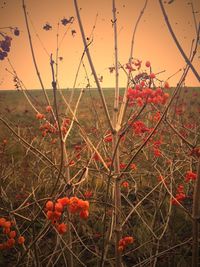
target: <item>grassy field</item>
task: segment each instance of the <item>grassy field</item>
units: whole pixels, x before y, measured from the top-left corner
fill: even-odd
[[[121,185],[122,219],[126,222],[123,227],[124,236],[133,236],[135,240],[133,244],[124,251],[122,256],[125,266],[191,267],[191,249],[192,221],[191,216],[194,181],[186,182],[185,176],[188,171],[197,172],[197,159],[191,155],[191,148],[183,139],[195,146],[200,144],[200,88],[183,88],[174,100],[167,114],[167,118],[181,137],[163,120],[156,132],[147,144],[134,159],[135,167],[123,173],[123,169],[140,146],[147,136],[148,132],[138,134],[132,126],[120,143]],[[1,216],[12,217],[17,223],[18,231],[26,237],[25,248],[15,248],[0,252],[0,266],[15,266],[17,255],[21,256],[34,239],[46,225],[46,218],[44,212],[39,215],[32,225],[31,221],[49,198],[51,190],[54,186],[60,164],[60,144],[58,135],[47,133],[44,137],[40,128],[44,121],[36,119],[36,111],[32,109],[22,91],[0,91],[0,116],[13,129],[9,129],[4,123],[0,122],[0,158]],[[97,90],[93,89],[86,89],[82,95],[76,115],[77,119],[74,123],[66,142],[66,149],[68,153],[68,166],[64,166],[62,173],[65,177],[66,168],[69,167],[70,176],[72,180],[72,188],[67,188],[65,178],[60,179],[55,196],[77,196],[90,202],[90,217],[85,221],[75,216],[71,219],[74,251],[81,261],[88,266],[98,266],[103,242],[103,218],[105,210],[105,203],[111,203],[114,180],[110,180],[111,185],[107,202],[106,193],[109,175],[104,165],[94,154],[88,145],[85,134],[100,152],[107,165],[112,157],[112,144],[105,141],[105,136],[109,133],[102,106]],[[59,239],[53,228],[49,227],[44,233],[42,239],[38,239],[31,252],[37,254],[42,266],[47,266],[51,258],[61,256],[56,266],[65,266],[65,257],[68,252],[64,237]],[[26,92],[38,112],[44,114],[49,122],[53,123],[52,115],[45,110],[47,105],[41,91],[30,90]],[[137,120],[143,121],[148,129],[152,129],[157,121],[155,117],[158,111],[163,112],[164,107],[156,108],[152,105],[148,105]],[[64,100],[58,91],[57,103],[59,115],[61,122],[66,118],[72,119],[72,115],[66,106]],[[105,89],[104,93],[111,117],[113,112],[114,89]],[[173,196],[176,196],[178,185],[183,185],[185,197],[180,206],[172,204]],[[112,266],[114,257],[114,238],[110,239],[106,266]],[[140,110],[139,106],[132,106],[127,108],[126,119]],[[75,89],[71,105],[72,110],[74,110],[81,91]],[[112,209],[112,205],[107,205],[107,211],[106,232],[109,228]],[[72,90],[63,90],[62,93],[67,102],[70,100]],[[50,90],[46,92],[53,107],[53,94]],[[41,155],[31,149],[29,145],[40,151]],[[75,260],[76,266],[81,266],[80,262]],[[4,240],[4,235],[0,232],[0,238]],[[91,197],[86,196],[87,192],[91,192]],[[83,172],[87,166],[87,175]],[[128,182],[128,186],[123,186],[124,182]],[[77,151],[77,144],[82,148]],[[20,267],[25,266],[22,260]],[[174,89],[170,88],[170,96]],[[44,158],[50,159],[51,164]],[[122,88],[119,95],[123,95]],[[131,216],[127,217],[133,209]],[[159,155],[154,152],[159,150]],[[62,247],[67,250],[62,252]],[[30,145],[24,144],[24,140]]]
[[[22,123],[22,125],[32,123],[34,119],[35,111],[31,107],[24,94],[22,91],[6,90],[2,90],[0,93],[0,114],[7,117],[7,118],[16,123]],[[81,101],[79,111],[79,117],[81,118],[90,115],[95,117],[95,110],[101,114],[102,104],[97,89],[85,89]],[[194,104],[197,108],[199,104],[198,100],[200,88],[189,87],[191,88],[182,89],[180,95],[179,99],[179,103],[186,102],[188,113],[193,112]],[[46,101],[43,93],[39,90],[27,90],[27,95],[40,112],[45,111]],[[109,110],[112,112],[112,108],[114,100],[114,89],[108,88],[104,89],[104,93]],[[58,91],[58,104],[60,113],[65,112],[66,106],[63,102],[62,97]],[[80,89],[75,89],[73,94],[72,107],[74,107],[80,94]],[[67,101],[70,99],[72,92],[69,88],[61,91]],[[53,106],[53,93],[50,89],[46,91]],[[123,96],[124,89],[120,89],[120,95]]]

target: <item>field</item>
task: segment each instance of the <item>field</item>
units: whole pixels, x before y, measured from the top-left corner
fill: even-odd
[[[25,242],[0,251],[0,266],[66,266],[72,256],[75,266],[104,266],[114,266],[115,256],[115,232],[119,230],[122,234],[117,248],[120,252],[124,266],[132,266],[187,267],[191,266],[194,241],[195,224],[199,218],[194,218],[195,183],[197,183],[200,134],[200,88],[189,88],[183,87],[177,93],[167,111],[166,108],[176,88],[162,89],[169,94],[169,98],[163,105],[158,103],[131,103],[127,107],[124,123],[117,135],[111,133],[97,89],[76,89],[72,94],[72,90],[56,91],[56,99],[53,91],[47,90],[51,109],[47,105],[42,90],[0,91],[0,211],[1,217],[12,223],[11,229],[25,238]],[[57,219],[50,217],[51,205],[61,199],[66,197],[72,201],[55,211],[61,212]],[[103,89],[109,113],[113,114],[114,89]],[[119,168],[117,172],[113,162],[113,137],[118,141]],[[120,208],[116,203],[116,182],[120,189]],[[59,118],[60,125],[56,126],[52,113],[52,109]],[[5,230],[0,235],[0,243],[6,242]],[[121,106],[124,89],[120,89],[120,104]],[[60,139],[60,133],[65,139],[64,146]],[[116,222],[116,212],[121,220]]]

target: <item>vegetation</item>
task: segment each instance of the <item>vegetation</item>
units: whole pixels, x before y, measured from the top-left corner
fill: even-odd
[[[11,70],[16,86],[16,91],[0,91],[0,265],[5,266],[116,266],[157,266],[161,267],[172,266],[198,266],[199,262],[200,174],[200,108],[199,88],[187,88],[184,84],[188,71],[192,70],[198,80],[199,75],[192,64],[199,40],[197,35],[190,58],[185,55],[186,65],[176,87],[170,87],[169,80],[163,80],[159,74],[153,72],[153,67],[149,61],[143,62],[132,57],[135,32],[146,7],[146,0],[134,30],[129,61],[119,66],[118,57],[116,7],[112,0],[115,53],[115,63],[111,71],[116,79],[114,88],[102,89],[100,80],[97,76],[89,50],[90,38],[86,40],[77,2],[75,1],[76,14],[84,44],[83,57],[87,56],[97,88],[90,88],[90,79],[87,75],[87,85],[82,89],[60,90],[57,78],[58,54],[49,56],[52,73],[52,89],[46,91],[39,73],[32,42],[25,2],[22,0],[26,24],[34,63],[41,86],[41,90],[27,90],[11,64]],[[119,88],[118,74],[121,70],[127,75],[127,88]],[[159,1],[170,30],[171,30],[162,2]],[[62,20],[66,24],[73,24],[74,18]],[[46,23],[43,30],[49,30],[50,25]]]

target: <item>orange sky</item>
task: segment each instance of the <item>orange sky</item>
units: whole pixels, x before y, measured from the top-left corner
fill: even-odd
[[[46,88],[51,88],[51,71],[49,61],[49,57],[42,46],[36,34],[38,34],[46,50],[55,56],[56,48],[56,35],[57,23],[64,17],[68,18],[71,16],[75,16],[75,21],[66,35],[59,50],[59,56],[63,56],[63,61],[59,63],[59,84],[61,88],[69,88],[73,86],[78,64],[83,51],[83,46],[72,0],[26,0],[27,10],[34,25],[30,24],[36,57],[41,75]],[[176,46],[165,24],[160,8],[158,0],[149,0],[148,5],[138,29],[136,36],[133,56],[140,59],[144,62],[150,59],[154,73],[165,70],[167,71],[158,77],[164,80],[173,74],[178,70],[184,67],[185,63]],[[112,0],[79,0],[78,2],[81,9],[81,15],[85,30],[86,36],[90,35],[97,13],[98,15],[96,26],[93,35],[93,42],[90,48],[91,53],[98,75],[103,77],[102,87],[113,87],[115,82],[114,74],[110,74],[108,68],[114,64],[113,43],[113,30],[111,22],[112,16]],[[27,35],[21,0],[0,0],[0,28],[8,26],[18,26],[21,32],[19,37],[13,38],[11,49],[9,57],[20,78],[28,88],[40,88],[32,60]],[[116,5],[118,13],[119,60],[121,64],[125,64],[128,60],[130,49],[130,45],[133,29],[141,9],[144,4],[144,0],[116,0]],[[183,48],[187,55],[189,54],[192,40],[195,36],[195,31],[191,9],[188,3],[191,0],[176,0],[170,4],[166,3],[170,0],[165,0],[165,7],[175,32]],[[14,89],[14,84],[11,76],[4,68],[10,68],[6,60],[0,62],[0,89]],[[81,68],[77,83],[77,87],[83,87],[87,84],[83,68]],[[198,82],[190,71],[186,81],[186,86],[199,86]],[[193,0],[195,11],[199,11],[196,15],[199,22],[200,15],[200,1]],[[126,86],[126,77],[122,71],[119,77],[121,87]],[[95,86],[88,64],[86,56],[84,62],[86,65],[92,86]],[[180,72],[170,80],[170,85],[176,85],[181,74]],[[200,71],[199,57],[199,50],[193,65]],[[59,39],[61,39],[67,28],[60,24]],[[48,21],[52,26],[52,31],[44,31],[43,26]],[[76,35],[72,37],[71,30],[76,30]],[[9,29],[6,33],[10,34]]]

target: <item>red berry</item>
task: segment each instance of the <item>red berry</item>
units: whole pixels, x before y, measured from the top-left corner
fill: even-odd
[[[25,242],[25,238],[23,236],[19,236],[18,239],[18,244],[23,244]]]
[[[156,78],[155,77],[155,74],[153,73],[151,73],[149,77],[152,79]]]
[[[58,225],[57,228],[57,229],[60,234],[64,234],[67,230],[67,225],[63,223],[62,223]]]
[[[87,219],[89,215],[89,214],[88,210],[82,210],[80,213],[80,217],[84,219]]]
[[[54,203],[52,201],[48,201],[46,204],[46,209],[50,211],[52,211],[54,207]]]
[[[55,211],[60,212],[64,211],[63,210],[63,205],[59,202],[58,201],[55,205]]]
[[[146,67],[150,67],[151,66],[150,61],[146,61],[145,65]]]
[[[15,238],[16,236],[16,231],[12,231],[8,234],[10,238]]]

